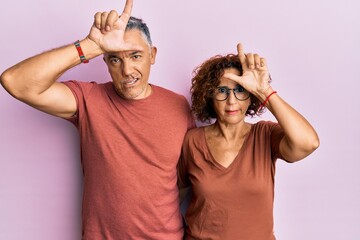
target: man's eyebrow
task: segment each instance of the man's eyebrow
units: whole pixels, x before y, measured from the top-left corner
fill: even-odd
[[[144,51],[137,50],[135,51],[130,52],[130,55],[135,55],[143,52]]]
[[[107,58],[120,58],[115,54],[109,54],[108,53]]]
[[[127,51],[130,56],[132,56],[140,53],[140,54],[144,52],[140,50],[135,50],[133,51]],[[107,57],[108,58],[121,58],[115,53],[109,53]]]

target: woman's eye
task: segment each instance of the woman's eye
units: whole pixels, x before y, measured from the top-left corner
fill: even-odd
[[[244,92],[245,90],[243,87],[239,86],[235,89],[235,91],[241,93],[239,92]]]
[[[223,87],[219,87],[218,90],[219,93],[227,93],[227,88]]]

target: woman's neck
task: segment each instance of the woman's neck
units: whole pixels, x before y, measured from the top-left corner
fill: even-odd
[[[251,125],[250,124],[243,121],[239,123],[235,124],[221,123],[223,122],[216,121],[214,124],[210,125],[208,130],[210,134],[211,135],[218,138],[222,138],[227,142],[237,141],[238,140],[243,138],[249,131]]]

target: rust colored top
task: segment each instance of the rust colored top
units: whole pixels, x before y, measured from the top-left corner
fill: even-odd
[[[178,165],[179,183],[186,186],[192,186],[192,196],[186,214],[186,221],[188,225],[186,229],[186,239],[239,240],[274,240],[273,225],[273,208],[275,164],[277,158],[281,158],[278,150],[280,141],[283,136],[283,131],[277,123],[261,121],[253,125],[234,161],[226,168],[217,162],[212,156],[206,141],[204,127],[193,129],[188,132],[185,138],[182,151],[182,157]]]
[[[183,228],[179,205],[176,170],[176,166],[180,156],[182,143],[186,132],[194,123],[187,100],[182,96],[168,90],[152,85],[152,93],[149,97],[139,100],[126,100],[117,95],[111,82],[103,84],[91,83],[72,82],[66,82],[76,97],[79,112],[71,120],[79,130],[81,146],[81,157],[83,169],[83,209],[82,213],[83,227],[83,240],[154,239],[168,239],[181,240],[183,235]]]

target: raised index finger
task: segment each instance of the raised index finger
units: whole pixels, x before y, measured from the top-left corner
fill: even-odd
[[[124,22],[127,22],[131,15],[131,13],[133,5],[133,0],[126,0],[126,1],[123,11],[121,15],[122,20],[124,20]]]
[[[240,43],[238,43],[237,46],[238,54],[240,61],[243,70],[247,70],[248,69],[246,61],[246,56],[243,49],[243,45]]]

